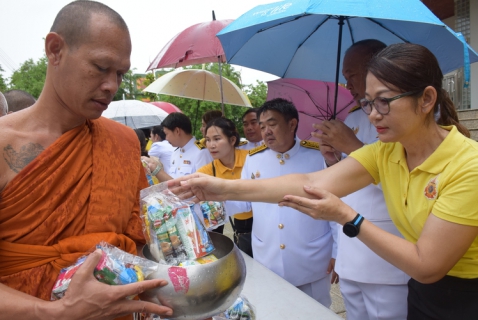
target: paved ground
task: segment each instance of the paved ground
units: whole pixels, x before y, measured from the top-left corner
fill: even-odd
[[[329,308],[345,319],[346,315],[344,303],[340,292],[339,285],[340,284],[335,284],[337,285],[332,285],[331,292],[332,302],[332,306]],[[229,223],[225,225],[224,231],[224,235],[225,235],[232,239],[233,235],[232,229],[230,224]]]

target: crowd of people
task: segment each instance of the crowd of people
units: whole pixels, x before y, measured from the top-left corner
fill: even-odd
[[[17,89],[0,94],[0,281],[1,319],[101,319],[130,318],[133,312],[147,312],[167,317],[173,313],[170,308],[139,300],[125,300],[127,296],[167,284],[166,280],[153,280],[113,287],[97,282],[92,273],[101,256],[94,251],[79,269],[63,299],[50,303],[51,288],[61,268],[68,266],[102,240],[136,255],[145,242],[139,215],[139,191],[149,186],[140,159],[147,163],[151,174],[182,198],[223,201],[234,232],[234,241],[241,250],[326,307],[331,306],[330,285],[339,282],[349,319],[472,319],[478,311],[478,212],[473,195],[478,188],[478,144],[469,138],[469,132],[458,121],[455,108],[442,86],[443,77],[437,60],[429,50],[416,44],[386,44],[373,39],[359,41],[346,50],[342,72],[357,104],[344,122],[329,119],[309,129],[319,142],[298,139],[299,115],[293,102],[276,98],[245,112],[242,118],[244,138],[240,136],[238,128],[218,110],[210,110],[202,116],[201,139],[193,136],[191,121],[184,113],[170,113],[159,126],[137,131],[100,116],[113,98],[130,66],[131,42],[127,25],[118,13],[101,3],[81,0],[70,3],[59,12],[45,40],[45,51],[48,61],[45,85],[38,100]]]

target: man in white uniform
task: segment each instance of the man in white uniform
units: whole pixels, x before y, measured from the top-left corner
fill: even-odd
[[[149,151],[147,155],[156,157],[160,160],[163,165],[165,172],[169,172],[171,160],[171,156],[175,149],[167,140],[162,126],[156,126],[151,129],[150,136],[151,141],[153,142]]]
[[[241,141],[238,147],[239,149],[248,150],[252,149],[259,146],[263,144],[263,141],[257,117],[258,108],[250,108],[244,113],[243,118],[243,130],[247,140]]]
[[[192,126],[189,118],[182,113],[176,112],[170,114],[163,120],[162,124],[166,139],[172,146],[177,148],[173,152],[170,159],[170,167],[167,173],[170,177],[175,178],[193,173],[199,168],[209,163],[213,160],[208,150],[197,140],[192,135]]]
[[[354,320],[371,319],[407,319],[407,283],[410,277],[381,258],[373,252],[358,239],[350,238],[338,229],[338,246],[335,270],[340,275],[340,287],[345,304],[348,319]],[[324,122],[315,128],[322,130],[323,134],[318,136],[322,142],[347,155],[366,144],[373,143],[378,140],[376,130],[373,125],[369,122],[368,117],[358,106],[346,117],[345,124],[334,120]],[[347,86],[357,103],[365,96],[365,79],[367,71],[366,66],[374,54],[384,49],[386,45],[376,40],[363,40],[355,44],[348,49],[344,58],[342,73],[347,81]],[[380,228],[396,235],[401,236],[389,216],[380,187],[372,184],[342,199],[344,202]],[[325,156],[328,163],[335,162],[334,156],[329,159]]]
[[[293,209],[268,203],[252,203],[227,201],[228,209],[234,212],[244,212],[251,207],[240,208],[241,204],[251,206],[254,213],[254,222],[252,230],[252,246],[255,259],[268,268],[328,308],[331,304],[330,289],[330,277],[327,271],[328,266],[333,254],[333,236],[329,222],[316,220]],[[296,136],[298,121],[298,112],[292,103],[283,99],[275,99],[265,103],[258,111],[259,123],[265,144],[250,150],[242,171],[241,179],[265,179],[293,173],[306,173],[324,169],[324,161],[316,142],[306,141],[300,141]],[[237,209],[231,209],[232,205],[237,205]]]

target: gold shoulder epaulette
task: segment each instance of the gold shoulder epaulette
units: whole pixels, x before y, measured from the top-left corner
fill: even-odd
[[[242,141],[240,141],[239,146],[242,146],[247,144],[249,142],[246,140]]]
[[[357,105],[355,106],[349,110],[348,114],[349,112],[349,114],[354,112],[362,108],[358,105]]]
[[[202,140],[197,140],[195,141],[195,145],[201,150],[206,148],[205,142],[205,138],[200,139]]]
[[[300,144],[303,148],[304,147],[312,149],[320,150],[320,147],[318,142],[311,141],[307,140],[302,140]]]
[[[263,151],[267,149],[268,147],[264,144],[262,144],[259,146],[249,150],[249,155],[251,156],[255,154]]]

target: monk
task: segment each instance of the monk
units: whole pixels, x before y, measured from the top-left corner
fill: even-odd
[[[100,116],[112,100],[130,66],[131,42],[128,29],[120,15],[105,5],[91,1],[77,1],[65,6],[58,14],[50,31],[45,39],[45,51],[48,61],[45,85],[39,99],[33,106],[0,119],[0,311],[0,319],[111,319],[141,311],[167,316],[173,314],[170,308],[142,301],[129,301],[124,297],[168,284],[163,280],[153,280],[122,286],[109,286],[96,281],[92,272],[100,257],[100,252],[93,252],[75,275],[65,297],[59,301],[49,302],[51,290],[61,268],[69,266],[103,240],[131,253],[137,254],[137,246],[144,243],[139,215],[139,191],[147,185],[141,162],[138,139],[131,129]]]

